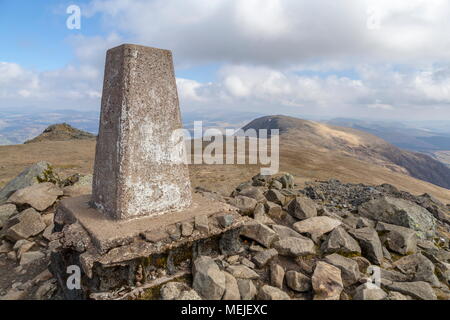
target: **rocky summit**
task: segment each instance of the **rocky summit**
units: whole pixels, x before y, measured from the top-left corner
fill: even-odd
[[[371,186],[359,184],[344,184],[337,180],[310,182],[300,189],[289,173],[273,176],[257,176],[238,185],[231,195],[225,196],[198,187],[195,192],[234,206],[250,220],[239,229],[237,238],[222,239],[219,248],[196,247],[194,255],[183,257],[187,272],[181,277],[171,269],[170,265],[155,261],[151,272],[143,272],[142,266],[137,268],[132,283],[120,284],[113,290],[91,294],[90,299],[128,299],[197,300],[201,299],[232,300],[276,300],[421,300],[450,299],[450,208],[427,194],[416,196],[388,185]],[[0,299],[64,299],[54,275],[48,268],[50,256],[60,248],[69,246],[82,253],[89,246],[86,231],[76,223],[66,226],[61,230],[55,229],[55,209],[61,199],[90,192],[92,177],[79,175],[62,181],[40,179],[33,184],[13,184],[19,187],[13,191],[8,185],[8,197],[0,207],[0,275]],[[177,239],[187,238],[196,230],[206,230],[212,226],[208,219],[196,219],[194,225],[184,224],[180,226]],[[224,228],[231,223],[227,215],[218,217],[218,224]]]
[[[44,130],[41,134],[34,138],[24,142],[25,144],[46,141],[61,141],[78,140],[83,139],[83,140],[87,139],[91,140],[96,138],[96,136],[88,132],[77,129],[66,123],[57,124],[51,125]]]

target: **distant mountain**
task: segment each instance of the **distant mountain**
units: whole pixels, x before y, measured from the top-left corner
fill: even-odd
[[[48,127],[38,136],[30,140],[24,141],[25,144],[29,143],[33,143],[45,141],[58,141],[79,140],[84,140],[89,139],[91,140],[96,138],[96,136],[88,132],[83,131],[75,128],[66,123],[62,123],[60,124],[55,124]]]
[[[442,163],[424,154],[403,150],[372,134],[351,128],[337,126],[285,116],[267,116],[253,120],[242,129],[280,129],[280,143],[288,144],[291,151],[302,150],[312,151],[317,150],[343,155],[382,167],[426,181],[445,188],[450,189],[450,169]],[[328,164],[333,167],[333,162]]]

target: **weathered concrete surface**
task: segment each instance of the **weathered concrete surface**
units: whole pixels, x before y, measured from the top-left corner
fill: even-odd
[[[72,198],[68,198],[61,201],[56,213],[55,222],[61,225],[71,224],[77,221],[87,230],[94,245],[99,252],[104,253],[113,248],[131,243],[136,238],[152,234],[154,235],[162,233],[162,238],[166,235],[165,230],[170,226],[187,222],[193,222],[196,217],[201,216],[211,216],[216,214],[220,217],[224,213],[231,213],[235,218],[235,222],[243,221],[241,217],[232,207],[227,204],[209,199],[198,194],[193,194],[193,204],[188,208],[182,211],[176,211],[166,215],[153,216],[121,221],[112,220],[103,215],[99,214],[97,210],[89,206],[89,195]]]
[[[92,204],[111,218],[120,220],[142,216],[153,216],[188,207],[191,203],[190,183],[187,166],[184,161],[184,144],[182,136],[174,136],[173,131],[182,128],[171,51],[129,44],[125,44],[108,50],[106,60],[99,133],[95,156]]]

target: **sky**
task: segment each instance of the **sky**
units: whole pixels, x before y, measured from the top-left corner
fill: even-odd
[[[404,120],[450,120],[450,2],[446,0],[214,0],[100,0],[68,1],[44,0],[0,0],[0,110],[34,111],[68,109],[87,111],[99,111],[106,50],[123,43],[133,43],[172,50],[182,112],[216,113],[231,112],[251,112],[325,118],[341,117]],[[81,15],[79,29],[68,29],[67,22],[73,15],[66,10],[71,5],[79,6]]]

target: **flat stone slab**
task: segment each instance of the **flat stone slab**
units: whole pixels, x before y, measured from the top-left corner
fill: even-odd
[[[154,238],[149,241],[157,242],[163,235],[169,226],[185,222],[189,222],[194,223],[195,217],[204,216],[209,217],[213,215],[232,214],[235,221],[242,220],[242,216],[231,206],[225,203],[206,198],[199,194],[193,194],[193,204],[186,210],[170,212],[163,215],[151,217],[143,217],[130,220],[114,220],[103,215],[89,205],[90,195],[81,196],[62,200],[59,205],[57,214],[64,224],[70,224],[78,221],[88,232],[95,247],[102,254],[113,248],[129,244],[138,238]],[[236,226],[234,222],[230,227]]]

